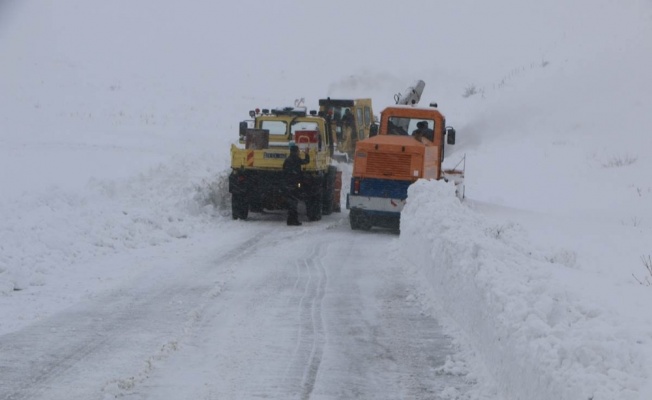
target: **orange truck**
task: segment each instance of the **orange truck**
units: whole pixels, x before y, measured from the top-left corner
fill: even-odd
[[[464,169],[443,170],[444,144],[455,145],[455,130],[451,127],[447,127],[444,116],[436,107],[434,103],[429,107],[416,107],[405,105],[399,105],[388,107],[381,113],[380,124],[372,127],[371,137],[358,142],[356,147],[350,189],[347,195],[347,206],[351,228],[355,230],[368,230],[375,226],[399,230],[400,225],[400,214],[406,202],[408,187],[418,179],[438,180],[442,179],[455,181],[458,198],[464,198]]]

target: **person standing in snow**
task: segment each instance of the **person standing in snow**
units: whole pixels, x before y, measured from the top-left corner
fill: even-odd
[[[298,204],[300,196],[300,184],[302,180],[302,165],[308,164],[311,161],[309,155],[306,151],[304,160],[299,157],[299,148],[294,144],[290,144],[290,153],[283,163],[283,169],[286,188],[286,199],[288,210],[287,225],[294,226],[298,226],[303,224],[298,220]]]
[[[351,138],[351,140],[355,140],[356,136],[356,132],[355,119],[354,115],[349,108],[346,108],[344,113],[342,117],[342,125],[343,131],[346,131],[347,133],[346,137]]]

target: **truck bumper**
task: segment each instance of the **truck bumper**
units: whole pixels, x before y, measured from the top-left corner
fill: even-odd
[[[347,209],[356,209],[373,212],[372,211],[383,213],[400,213],[405,206],[406,200],[404,199],[387,198],[366,196],[347,194]]]

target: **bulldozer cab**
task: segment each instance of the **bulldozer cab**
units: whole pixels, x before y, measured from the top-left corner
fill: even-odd
[[[328,98],[319,100],[319,114],[325,118],[330,128],[332,141],[336,152],[347,157],[352,157],[355,151],[355,145],[357,141],[365,139],[370,136],[370,130],[373,123],[373,112],[371,99],[334,99]]]

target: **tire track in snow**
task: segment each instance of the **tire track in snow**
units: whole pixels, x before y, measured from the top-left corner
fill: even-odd
[[[301,379],[293,384],[296,388],[296,393],[299,393],[302,400],[309,399],[313,390],[323,355],[325,340],[325,332],[322,314],[322,303],[326,292],[327,280],[326,270],[321,261],[323,253],[323,242],[313,246],[306,257],[296,262],[298,276],[295,286],[298,290],[303,285],[303,293],[299,301],[299,332],[295,349],[293,353],[292,360],[285,375],[285,380]]]
[[[154,364],[163,362],[170,352],[161,349],[175,349],[177,344],[192,331],[207,304],[221,291],[222,284],[189,282],[178,282],[170,280],[167,285],[156,286],[150,291],[144,292],[139,286],[142,282],[134,282],[125,287],[103,294],[88,304],[81,304],[69,310],[15,332],[0,336],[0,399],[19,400],[49,398],[56,393],[68,392],[68,398],[84,398],[84,393],[114,391],[116,396],[121,396],[146,379]],[[270,244],[260,240],[270,233],[267,229],[249,238],[221,256],[218,261],[201,267],[194,276],[216,270],[216,266],[229,264],[255,253],[258,247]],[[105,381],[97,381],[93,371],[101,371],[112,363],[119,364],[123,369],[116,371],[123,377]],[[125,348],[130,348],[142,358],[133,360],[126,367],[120,356],[129,353]],[[190,312],[176,304],[198,304]],[[146,366],[129,373],[129,365]],[[85,382],[82,377],[91,375],[94,379]]]
[[[117,392],[116,397],[124,395],[134,391],[136,385],[141,384],[147,380],[154,369],[161,363],[170,356],[170,353],[176,351],[181,343],[186,339],[191,336],[199,324],[205,309],[207,308],[213,299],[220,295],[224,288],[224,281],[216,285],[211,285],[211,289],[203,292],[197,298],[203,297],[205,301],[189,300],[184,300],[185,303],[191,302],[198,305],[186,314],[190,316],[184,327],[183,333],[179,336],[163,345],[159,351],[152,355],[143,363],[146,367],[134,376],[112,380],[106,383],[102,391],[105,392]],[[245,259],[250,255],[256,253],[260,248],[274,245],[280,239],[277,238],[268,243],[260,240],[269,235],[270,230],[264,230],[257,233],[252,237],[243,242],[223,255],[219,260],[218,265],[222,265],[239,261]],[[212,270],[216,265],[211,265]]]

